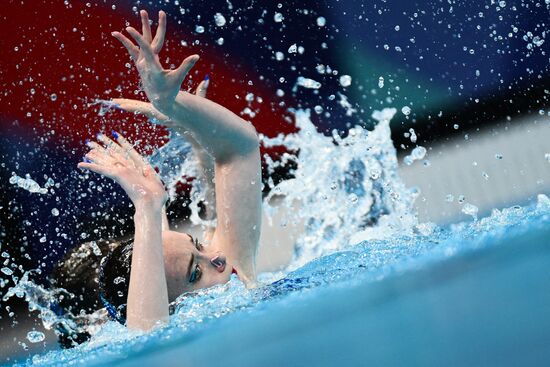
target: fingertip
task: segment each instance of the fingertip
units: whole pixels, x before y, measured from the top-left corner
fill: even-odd
[[[165,17],[166,15],[166,13],[162,10],[160,10],[159,13],[159,18],[161,17]]]

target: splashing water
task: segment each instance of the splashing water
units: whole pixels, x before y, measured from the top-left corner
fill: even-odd
[[[390,107],[372,114],[377,123],[372,132],[358,126],[349,130],[346,137],[341,137],[335,132],[330,136],[321,135],[309,119],[309,111],[294,110],[298,132],[271,138],[261,137],[264,147],[284,146],[288,150],[278,162],[265,157],[269,175],[278,167],[294,163],[293,178],[275,184],[268,181],[271,190],[265,199],[265,209],[270,218],[275,216],[278,208],[271,205],[273,197],[281,198],[280,205],[298,209],[288,211],[287,221],[304,222],[304,231],[296,240],[293,260],[285,272],[261,274],[260,280],[265,286],[249,290],[234,276],[228,283],[181,296],[174,303],[174,313],[168,325],[145,334],[128,331],[125,327],[107,319],[105,312],[99,311],[91,315],[58,315],[54,311],[61,298],[73,296],[61,289],[46,289],[32,282],[33,271],[26,272],[21,278],[11,275],[15,284],[3,298],[18,297],[27,299],[30,311],[38,311],[46,329],[66,329],[89,332],[93,336],[91,340],[70,350],[54,351],[32,357],[29,362],[43,366],[86,362],[104,364],[126,358],[141,350],[152,350],[167,342],[182,341],[218,319],[233,314],[246,314],[258,312],[269,305],[276,307],[277,302],[296,302],[292,296],[311,289],[310,296],[314,298],[316,290],[343,284],[376,282],[398,273],[483,247],[496,245],[494,239],[505,238],[512,231],[526,231],[545,222],[550,212],[550,198],[539,194],[537,206],[528,208],[516,207],[494,211],[490,217],[467,223],[456,224],[445,230],[429,223],[419,223],[412,208],[418,190],[406,188],[397,173],[397,157],[390,135],[390,121],[397,111]],[[188,179],[198,176],[198,168],[194,162],[192,149],[182,136],[171,132],[170,141],[149,158],[158,167],[171,195],[175,195],[175,184],[182,180],[192,185],[191,198],[192,221],[196,224],[206,223],[199,217],[199,202],[205,197],[205,187],[201,181]],[[31,331],[28,340],[38,342],[42,336]]]
[[[26,173],[25,178],[19,176],[12,171],[12,175],[9,180],[9,183],[17,186],[31,193],[47,194],[49,188],[55,185],[55,182],[49,177],[45,184],[43,188]]]
[[[298,202],[300,209],[290,220],[305,221],[305,232],[296,243],[294,260],[291,267],[298,267],[315,258],[348,245],[353,235],[354,243],[382,233],[389,236],[398,231],[414,232],[414,227],[417,223],[411,208],[417,193],[406,188],[398,176],[396,152],[391,140],[389,122],[396,112],[392,107],[379,111],[375,111],[372,117],[379,122],[371,132],[357,126],[349,130],[347,138],[341,138],[335,132],[331,138],[318,133],[310,120],[308,111],[296,111],[296,124],[299,129],[297,133],[270,139],[263,138],[264,145],[268,147],[283,145],[288,149],[299,152],[290,158],[296,162],[298,167],[294,172],[294,178],[283,182],[273,187],[266,200],[268,214],[273,215],[276,210],[268,205],[273,196],[283,196],[283,204],[290,209]],[[273,173],[274,163],[268,161],[268,173]]]

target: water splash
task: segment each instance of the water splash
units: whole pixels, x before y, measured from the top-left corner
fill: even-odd
[[[396,111],[393,107],[379,111],[375,111],[372,116],[378,123],[371,132],[357,125],[348,131],[348,137],[342,138],[334,132],[332,136],[325,136],[317,132],[309,117],[309,111],[296,110],[296,124],[299,129],[297,133],[270,139],[263,137],[262,142],[268,147],[283,145],[288,149],[297,153],[286,158],[295,162],[297,166],[293,173],[294,178],[284,181],[273,187],[266,199],[266,206],[269,215],[275,215],[276,208],[269,206],[272,197],[283,196],[282,204],[290,209],[298,203],[299,209],[289,221],[303,221],[305,225],[305,233],[296,241],[295,254],[291,268],[296,268],[319,256],[349,246],[350,242],[357,242],[365,238],[377,238],[382,232],[386,236],[401,231],[409,233],[414,230],[417,220],[412,208],[417,193],[413,190],[407,189],[398,176],[396,152],[392,142],[389,124]],[[274,172],[274,165],[268,161],[268,173]]]
[[[505,238],[510,231],[522,228],[526,230],[547,220],[550,210],[550,198],[540,194],[536,207],[527,208],[517,207],[494,211],[490,217],[441,229],[430,223],[419,223],[412,208],[418,192],[405,186],[397,174],[397,158],[390,134],[390,121],[398,110],[389,108],[373,112],[372,118],[378,122],[372,131],[357,126],[349,130],[345,138],[334,132],[330,137],[319,133],[310,120],[310,111],[294,111],[298,131],[292,134],[260,139],[265,147],[284,146],[287,151],[278,162],[266,158],[268,175],[278,167],[293,164],[292,178],[277,184],[268,181],[271,190],[265,199],[265,208],[269,216],[275,216],[279,207],[270,205],[276,196],[280,205],[295,208],[287,221],[303,221],[305,230],[297,239],[292,263],[285,272],[261,274],[260,279],[264,286],[249,291],[235,276],[226,284],[180,296],[173,304],[174,313],[168,325],[146,334],[134,333],[107,318],[105,312],[101,310],[91,315],[59,315],[54,311],[61,298],[73,296],[61,289],[47,289],[32,282],[32,272],[25,272],[21,278],[11,274],[14,285],[3,298],[16,297],[27,299],[30,310],[38,312],[46,328],[56,330],[63,328],[90,333],[93,339],[70,350],[54,351],[32,357],[29,362],[43,366],[89,361],[100,361],[104,364],[126,358],[140,350],[153,349],[166,342],[181,339],[203,329],[206,325],[231,314],[257,312],[267,304],[283,299],[292,302],[291,295],[350,282],[374,282],[404,271],[484,246],[495,245],[488,239]],[[204,197],[205,188],[202,181],[191,179],[199,175],[191,147],[184,137],[171,132],[170,142],[149,157],[151,163],[158,166],[171,195],[175,195],[175,186],[182,181],[192,186],[191,199],[192,220],[200,225],[199,204]],[[40,335],[32,333],[30,340],[40,340]]]
[[[50,187],[54,187],[55,183],[50,177],[47,181],[42,188],[36,181],[31,178],[29,174],[26,174],[24,178],[19,176],[12,171],[12,175],[9,180],[9,183],[17,186],[31,193],[46,194],[48,193]]]
[[[234,277],[226,284],[180,296],[175,304],[175,312],[169,325],[146,334],[131,333],[122,326],[112,322],[105,323],[91,341],[67,351],[52,351],[44,355],[37,355],[32,358],[33,364],[45,366],[79,362],[95,362],[103,365],[128,358],[143,350],[154,350],[165,343],[184,342],[194,335],[221,318],[234,314],[244,317],[248,314],[261,312],[271,305],[279,303],[288,304],[301,301],[305,294],[314,298],[317,291],[327,288],[379,282],[387,278],[411,270],[428,267],[443,260],[498,245],[508,238],[545,227],[550,215],[550,199],[544,195],[539,195],[536,205],[525,207],[516,206],[501,210],[493,210],[492,216],[473,222],[458,223],[447,229],[435,228],[427,235],[417,233],[396,235],[389,239],[370,240],[313,260],[280,278],[281,274],[263,274],[261,278],[267,285],[256,289],[247,289]]]

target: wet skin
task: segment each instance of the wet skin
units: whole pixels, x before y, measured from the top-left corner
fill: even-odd
[[[213,248],[202,245],[196,241],[188,234],[174,231],[163,231],[162,236],[164,264],[168,293],[168,297],[170,302],[174,300],[181,294],[203,288],[207,288],[218,284],[222,284],[228,282],[231,276],[233,267],[227,263],[224,255],[219,251]]]

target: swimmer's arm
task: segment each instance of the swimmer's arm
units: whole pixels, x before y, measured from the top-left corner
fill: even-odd
[[[162,217],[162,231],[168,231],[169,229],[169,222],[167,216],[166,210],[166,206],[163,206],[161,215]]]
[[[217,228],[212,242],[237,261],[239,275],[252,282],[255,277],[255,257],[259,239],[261,220],[261,172],[258,135],[252,125],[224,107],[200,96],[180,91],[181,84],[187,74],[199,58],[198,55],[189,56],[174,70],[164,69],[158,56],[164,42],[166,27],[166,13],[159,11],[159,26],[153,39],[147,12],[141,10],[142,34],[132,27],[125,28],[131,37],[137,42],[137,46],[119,31],[112,33],[127,49],[140,75],[143,88],[148,98],[157,110],[179,124],[180,128],[191,133],[195,139],[215,160]]]
[[[162,225],[161,210],[146,202],[136,205],[134,220],[136,230],[134,240],[129,288],[127,302],[127,328],[138,330],[149,330],[159,324],[164,324],[168,322],[169,312],[167,285],[165,277],[164,262],[162,242]]]
[[[125,111],[134,113],[144,115],[151,120],[155,120],[162,125],[173,128],[178,133],[182,135],[191,145],[200,167],[201,177],[199,177],[202,181],[205,187],[206,220],[212,220],[216,219],[215,200],[214,173],[215,167],[213,158],[195,139],[190,132],[181,128],[181,124],[171,119],[154,108],[151,103],[137,100],[117,98],[112,100],[117,104],[117,107]],[[209,84],[209,80],[205,78],[199,85],[195,92],[196,95],[205,98]],[[211,227],[206,229],[205,238],[209,243],[215,228]],[[167,220],[165,225],[163,225],[163,229],[168,229]]]
[[[115,133],[116,142],[101,133],[97,135],[98,142],[90,141],[86,143],[91,149],[85,156],[84,162],[79,162],[78,167],[82,169],[87,169],[115,180],[124,190],[136,208],[134,218],[135,230],[128,296],[127,301],[127,326],[132,329],[148,330],[159,323],[166,323],[168,319],[168,294],[165,276],[162,240],[162,209],[166,200],[166,193],[161,181],[154,170],[122,135]]]
[[[255,277],[254,259],[259,239],[261,220],[261,170],[258,138],[253,126],[217,104],[209,102],[215,106],[202,106],[199,99],[194,105],[197,110],[191,112],[194,117],[186,120],[176,116],[169,118],[157,110],[149,103],[118,98],[115,102],[125,110],[144,114],[157,119],[164,125],[169,121],[171,127],[178,123],[180,131],[185,131],[203,167],[207,183],[212,183],[214,174],[216,178],[215,197],[212,186],[209,187],[207,201],[216,205],[217,228],[208,228],[205,239],[241,261],[237,266],[241,277],[249,280],[248,284],[252,284]],[[179,95],[183,99],[187,93],[181,91]],[[205,111],[205,116],[200,116]]]
[[[255,129],[251,124],[224,107],[198,95],[180,91],[181,85],[186,76],[200,57],[196,55],[189,56],[175,69],[164,69],[160,61],[159,54],[163,47],[166,30],[166,15],[163,11],[159,11],[159,22],[156,33],[153,39],[148,13],[142,9],[141,13],[142,34],[132,27],[125,28],[137,45],[120,32],[113,31],[112,35],[119,40],[128,51],[135,64],[140,76],[143,89],[152,105],[162,114],[168,117],[178,128],[191,133],[196,141],[213,157],[217,164],[231,161],[236,157],[245,156],[258,148],[258,139]]]
[[[256,257],[261,227],[262,184],[260,155],[258,146],[246,153],[239,153],[229,158],[225,157],[216,161],[215,173],[216,177],[216,197],[217,225],[211,243],[222,251],[234,261],[240,278],[249,287],[254,286],[256,278]]]

